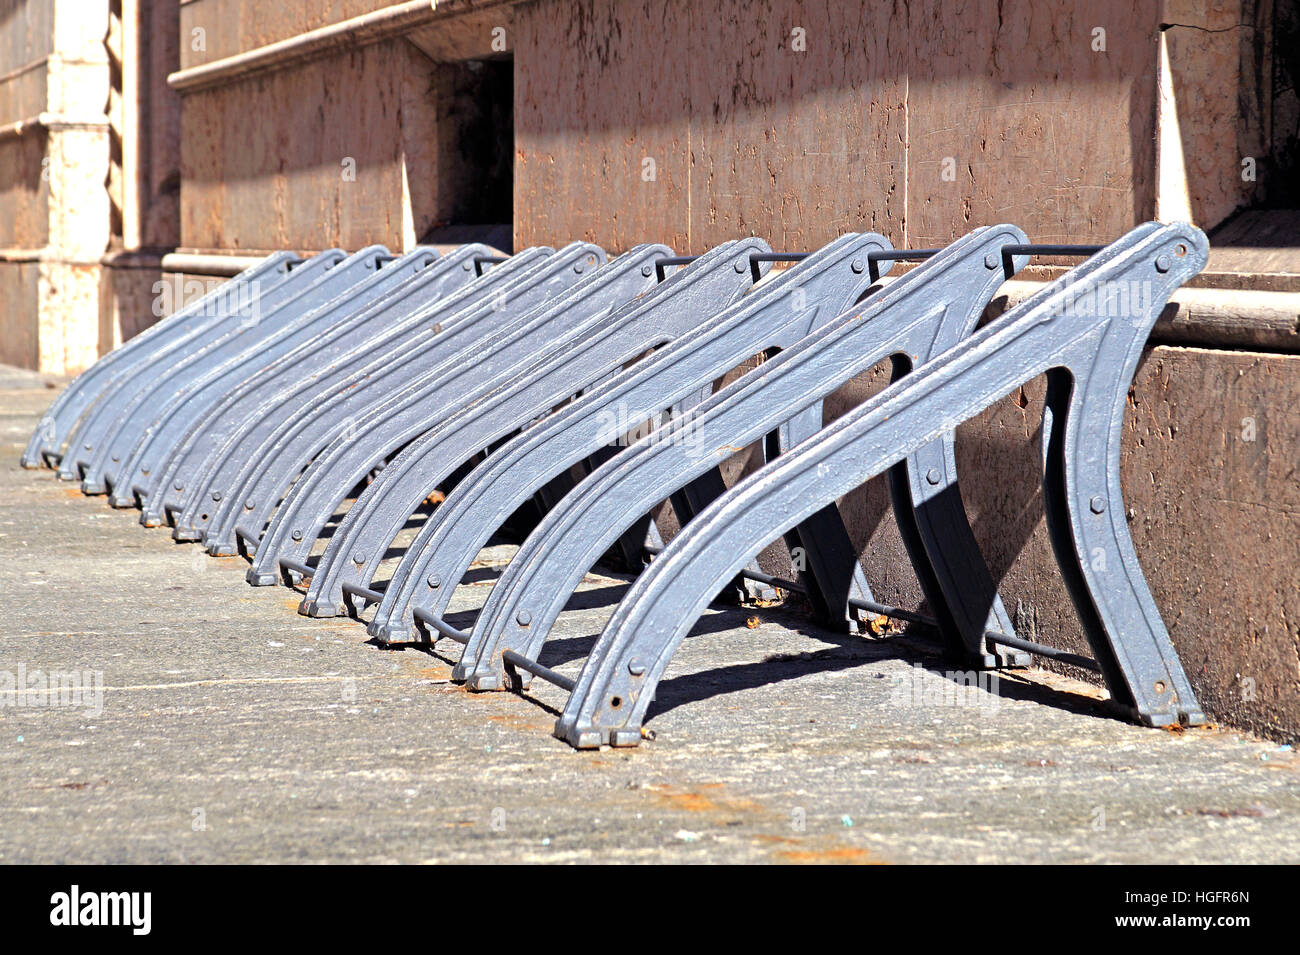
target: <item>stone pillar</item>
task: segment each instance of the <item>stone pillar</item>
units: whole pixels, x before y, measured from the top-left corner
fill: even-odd
[[[0,361],[59,374],[77,373],[98,357],[98,287],[101,260],[109,235],[107,102],[109,97],[108,64],[104,44],[108,21],[107,7],[77,0],[28,0],[0,25],[0,51],[4,68],[0,73],[0,298],[6,305],[0,324]]]

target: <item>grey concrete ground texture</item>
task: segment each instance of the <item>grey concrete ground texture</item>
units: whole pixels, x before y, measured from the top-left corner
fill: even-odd
[[[26,372],[0,370],[0,677],[76,671],[99,673],[103,696],[57,706],[6,704],[0,712],[0,863],[125,863],[374,862],[1300,863],[1300,759],[1289,747],[1222,728],[1176,732],[1138,728],[1106,715],[1097,688],[1036,669],[1002,676],[994,691],[959,686],[942,673],[948,666],[916,636],[842,636],[819,630],[793,609],[712,609],[679,651],[646,723],[656,737],[636,749],[578,753],[550,735],[562,694],[546,685],[530,696],[467,693],[449,681],[449,657],[420,649],[380,650],[355,620],[302,618],[291,589],[248,587],[240,558],[215,559],[54,478],[19,466],[20,450],[58,385]],[[628,580],[592,574],[570,606],[545,661],[572,676]],[[467,621],[511,548],[503,543],[481,553],[472,585],[460,587],[452,619]]]

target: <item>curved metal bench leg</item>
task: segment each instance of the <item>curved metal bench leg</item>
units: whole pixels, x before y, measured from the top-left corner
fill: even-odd
[[[534,363],[487,382],[469,394],[457,394],[455,407],[464,407],[445,420],[426,406],[422,412],[430,423],[442,422],[416,441],[386,469],[356,502],[322,556],[301,610],[311,615],[327,614],[341,606],[344,590],[369,592],[370,583],[386,548],[419,504],[442,479],[449,463],[464,460],[467,450],[512,433],[572,394],[574,389],[605,376],[677,329],[699,320],[697,315],[681,311],[679,300],[671,310],[662,292],[647,304],[637,299],[613,314],[599,313],[562,339],[549,344]],[[744,274],[749,268],[748,254],[732,248],[729,265],[734,274]],[[640,270],[638,256],[627,267]],[[751,239],[742,245],[746,250],[755,244]],[[648,319],[651,309],[660,318]]]
[[[443,374],[461,373],[470,357],[539,304],[547,301],[578,279],[577,267],[589,259],[603,261],[604,251],[585,243],[575,243],[558,252],[541,248],[528,249],[510,258],[446,303],[421,313],[422,325],[414,334],[396,336],[367,358],[360,367],[282,394],[276,401],[285,416],[268,436],[260,422],[248,422],[241,439],[247,455],[230,456],[208,487],[210,498],[222,496],[204,539],[210,554],[230,554],[250,543],[254,552],[277,507],[290,493],[292,486],[324,449],[359,432],[372,411],[414,383]],[[233,479],[228,478],[232,466],[238,469]]]
[[[59,460],[59,477],[63,480],[79,479],[100,441],[135,394],[151,387],[160,375],[173,374],[177,366],[191,356],[203,353],[232,335],[237,334],[253,315],[267,316],[308,294],[325,275],[348,260],[342,250],[333,249],[322,253],[294,267],[287,279],[273,284],[254,297],[251,292],[246,299],[241,289],[215,306],[223,320],[190,340],[182,340],[163,347],[156,356],[136,367],[112,374],[96,396],[68,427],[66,451]]]
[[[144,376],[132,379],[97,403],[75,430],[76,450],[70,440],[69,451],[60,465],[60,476],[71,479],[83,470],[82,489],[88,494],[103,493],[111,486],[136,439],[151,420],[161,397],[182,392],[188,381],[249,342],[258,340],[285,323],[312,311],[374,275],[388,251],[381,246],[372,246],[350,256],[327,270],[314,270],[315,277],[307,286],[268,312],[254,311],[224,335],[194,351],[179,354],[165,376]]]
[[[237,553],[237,528],[255,544],[274,511],[294,481],[322,448],[354,426],[361,411],[377,399],[375,388],[391,389],[394,377],[417,374],[411,369],[436,369],[487,338],[518,315],[511,304],[523,305],[550,293],[546,277],[554,278],[555,269],[545,265],[556,253],[551,248],[535,247],[520,251],[443,302],[418,311],[410,325],[404,323],[354,367],[345,363],[318,381],[303,382],[284,389],[240,425],[238,432],[214,456],[214,462],[197,486],[193,498],[177,519],[178,526],[200,527],[205,548],[216,557]]]
[[[290,252],[276,252],[142,331],[102,357],[67,386],[44,413],[25,450],[21,462],[25,468],[38,468],[50,459],[60,457],[63,443],[82,414],[110,388],[113,380],[133,376],[164,362],[166,356],[220,333],[232,321],[239,321],[239,307],[257,300],[269,303],[273,291],[289,283],[290,287],[299,283],[289,281],[294,269],[302,260]],[[343,255],[336,250],[325,254],[337,261]]]
[[[351,327],[360,316],[436,261],[439,255],[432,248],[418,248],[377,269],[374,274],[320,308],[315,309],[241,345],[237,342],[213,355],[214,361],[205,362],[173,397],[165,387],[157,391],[161,400],[136,440],[125,434],[121,446],[132,448],[115,475],[105,469],[105,477],[114,486],[109,503],[116,507],[128,507],[160,494],[159,479],[167,454],[181,442],[190,427],[241,383],[296,349],[322,341],[340,327]]]
[[[817,421],[812,412],[828,393],[885,358],[903,352],[913,359],[950,348],[968,334],[1003,279],[997,249],[1023,241],[1023,233],[1009,225],[979,230],[953,244],[861,305],[791,346],[705,401],[693,419],[678,421],[630,449],[584,482],[525,542],[488,597],[453,677],[464,674],[471,689],[501,689],[507,682],[506,654],[536,658],[561,609],[625,514],[636,513],[712,467],[737,448],[759,439],[793,418],[792,434],[810,430]],[[851,547],[839,552],[814,547],[809,554],[809,576],[818,582],[828,615],[845,620],[857,562]],[[833,503],[833,498],[801,516],[812,520]],[[816,524],[800,540],[817,541]],[[726,579],[711,580],[715,594]]]
[[[349,515],[347,533],[336,534],[328,546],[329,568],[313,578],[309,600],[322,593],[327,608],[335,602],[330,588],[363,587],[372,579],[375,567],[361,564],[351,567],[338,557],[359,552],[368,557],[385,547],[426,493],[443,462],[460,458],[469,433],[481,440],[523,422],[540,409],[553,407],[557,396],[571,393],[574,384],[594,380],[612,366],[616,369],[657,342],[700,325],[700,315],[680,310],[666,315],[662,321],[649,321],[634,308],[609,320],[601,335],[585,335],[581,351],[559,349],[490,402],[475,403],[470,411],[421,439],[421,458],[403,459],[402,469],[390,468]],[[808,288],[799,287],[804,306],[793,310],[780,292],[735,318],[731,336],[708,336],[695,356],[700,366],[679,379],[679,387],[693,390],[752,354],[751,343],[757,338],[763,345],[799,334],[822,313],[856,298],[870,281],[866,276],[866,252],[884,247],[884,238],[871,236],[833,244],[835,251],[801,263],[802,271],[779,287],[790,292],[803,276]],[[735,257],[741,272],[749,268],[749,254]],[[360,513],[360,521],[351,524],[352,513]],[[665,403],[678,396],[661,395]],[[860,270],[850,267],[859,258]]]
[[[302,563],[326,523],[365,474],[473,399],[481,401],[503,382],[516,378],[532,357],[574,341],[580,330],[610,314],[654,281],[653,261],[664,256],[664,246],[639,246],[606,266],[584,275],[591,266],[583,257],[566,273],[556,273],[565,280],[564,291],[523,315],[503,332],[503,338],[457,360],[454,367],[425,371],[400,392],[368,408],[353,437],[337,440],[313,462],[281,505],[263,537],[247,579],[256,585],[274,583],[281,560]],[[319,579],[346,533],[340,526],[317,568]],[[389,537],[374,555],[349,546],[346,561],[362,565],[358,557],[381,559]],[[448,465],[453,468],[503,434],[484,434],[479,444]],[[409,457],[400,456],[383,469],[386,475]],[[555,257],[560,265],[568,261],[568,249]],[[374,483],[361,498],[372,500]],[[332,612],[342,612],[341,600]]]
[[[684,313],[692,322],[678,338],[531,429],[513,452],[520,456],[505,470],[486,471],[484,483],[472,475],[473,492],[451,494],[433,520],[440,526],[443,513],[455,517],[456,544],[450,537],[429,549],[412,547],[403,563],[437,559],[437,564],[405,575],[398,587],[388,587],[409,604],[409,616],[428,624],[429,615],[440,616],[451,594],[444,581],[453,589],[477,551],[467,537],[484,532],[492,507],[510,507],[525,487],[603,446],[634,422],[646,420],[661,408],[686,401],[753,354],[795,342],[849,308],[871,285],[869,256],[889,251],[888,240],[878,234],[844,235],[756,289],[733,306],[701,323],[697,313]],[[385,627],[406,635],[406,612],[385,616]],[[623,531],[628,512],[620,512],[608,530]],[[471,521],[459,520],[461,506],[479,515]],[[669,494],[646,503],[639,513],[646,513]],[[462,677],[465,670],[458,664],[453,677]],[[437,579],[439,586],[427,585],[430,578]],[[474,660],[467,650],[464,663]],[[379,618],[386,605],[381,599]]]
[[[1145,724],[1202,723],[1204,718],[1148,591],[1124,522],[1118,462],[1125,398],[1149,330],[1172,291],[1205,266],[1209,244],[1195,227],[1147,225],[1136,229],[1028,301],[832,424],[817,436],[734,487],[686,529],[638,581],[616,610],[575,684],[554,732],[578,748],[638,744],[643,717],[672,655],[708,603],[718,582],[729,578],[764,543],[828,501],[836,499],[1039,374],[1052,372],[1053,405],[1045,460],[1054,538],[1065,574],[1114,700]],[[1126,303],[1112,315],[1095,315],[1096,299],[1122,293]],[[1115,558],[1101,574],[1093,570],[1090,547],[1112,548]]]
[[[399,564],[372,621],[369,631],[397,643],[412,637],[406,605],[414,588],[429,588],[432,600],[447,598],[491,534],[555,474],[602,450],[634,424],[615,412],[608,421],[600,420],[601,438],[587,444],[581,453],[560,461],[551,458],[498,469],[504,450],[491,456],[483,466],[470,473],[430,517]],[[736,303],[752,283],[748,265],[748,255],[769,250],[759,239],[725,243],[705,253],[687,268],[675,272],[627,310],[627,328],[647,337],[627,344],[633,350],[646,340],[653,346],[655,336],[681,334],[699,322],[699,315],[710,315]],[[451,526],[443,526],[442,516],[458,509],[448,503],[467,496],[479,504],[474,517],[455,524],[456,531],[473,536],[475,544],[463,544],[459,537],[444,550],[435,544]],[[556,420],[568,420],[592,392],[607,388],[608,381],[526,430],[516,442],[536,443],[538,436],[551,432]],[[484,498],[484,474],[507,475],[514,482],[509,494],[497,493],[495,488]],[[436,553],[455,554],[457,568],[443,575],[440,568],[426,567],[426,556]],[[653,354],[632,367],[655,361]]]
[[[855,614],[849,602],[852,598],[871,600],[873,596],[858,560],[856,552],[836,505],[831,503],[812,514],[784,535],[787,546],[795,556],[794,565],[816,621],[833,630],[847,633],[855,624]],[[781,426],[775,437],[779,453],[767,455],[769,461],[821,430],[823,415],[822,402],[818,401]]]
[[[975,668],[1030,665],[1031,657],[1026,653],[990,643],[984,634],[990,630],[1014,635],[1014,624],[1004,607],[969,524],[956,475],[954,441],[950,435],[915,452],[907,466],[899,465],[889,469],[888,476],[896,523],[928,605],[936,618],[940,635],[954,655]]]
[[[456,249],[433,260],[367,307],[357,310],[233,386],[192,424],[159,463],[142,508],[141,523],[150,526],[162,523],[170,512],[182,512],[213,456],[250,416],[263,415],[287,382],[317,381],[342,364],[358,363],[385,339],[413,323],[411,316],[463,288],[474,278],[474,260],[490,254],[491,249],[478,243]],[[192,526],[177,530],[176,539],[199,539],[202,529]]]
[[[726,490],[726,485],[720,467],[713,467],[673,493],[669,498],[679,525],[683,526]],[[742,604],[748,601],[773,598],[778,594],[772,586],[758,582],[756,575],[762,571],[756,560],[746,568],[751,576],[739,575],[719,594],[719,598]],[[697,413],[698,406],[713,395],[713,387],[711,382],[708,387],[703,388],[673,406],[671,418],[685,417]]]

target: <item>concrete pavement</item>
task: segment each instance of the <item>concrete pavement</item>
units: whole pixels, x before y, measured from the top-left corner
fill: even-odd
[[[754,630],[737,610],[710,611],[680,651],[646,724],[658,737],[633,751],[575,752],[549,735],[561,693],[543,685],[534,698],[468,693],[449,683],[449,658],[415,649],[387,651],[370,644],[356,621],[301,618],[292,590],[246,586],[243,559],[212,559],[69,485],[17,465],[22,447],[53,392],[36,375],[0,373],[0,673],[98,673],[103,697],[65,706],[0,705],[0,862],[441,862],[578,861],[923,862],[1300,862],[1300,759],[1287,747],[1218,728],[1176,733],[1133,727],[1104,715],[1096,688],[1037,670],[1004,676],[993,693],[956,687],[921,639],[842,637],[818,630],[793,610],[759,610]],[[627,583],[623,579],[592,574],[562,620],[563,634],[544,661],[571,675]],[[460,587],[454,611],[474,610],[509,546],[482,553],[473,585]]]

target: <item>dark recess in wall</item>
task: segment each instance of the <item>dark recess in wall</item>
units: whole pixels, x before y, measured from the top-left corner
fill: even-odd
[[[514,120],[513,109],[514,61],[509,57],[441,63],[433,94],[439,105],[439,207],[443,212],[443,218],[421,240],[425,241],[487,241],[503,232],[508,237],[513,215]]]

